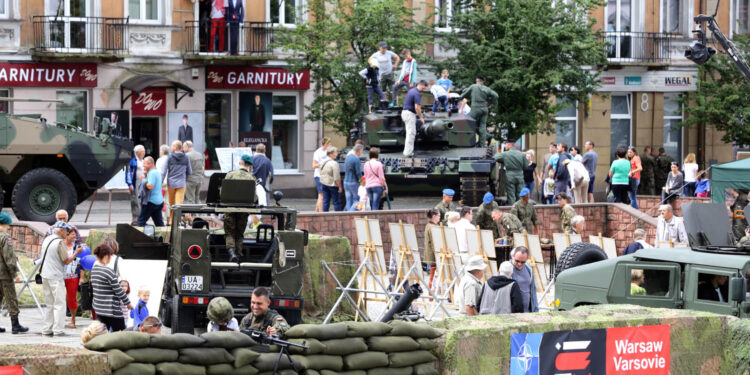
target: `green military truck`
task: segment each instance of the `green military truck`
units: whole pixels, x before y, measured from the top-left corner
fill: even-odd
[[[557,310],[569,310],[582,305],[617,303],[655,307],[699,310],[741,317],[750,317],[750,298],[747,294],[750,275],[750,246],[735,245],[736,240],[732,234],[726,207],[719,204],[692,203],[682,205],[686,229],[690,242],[690,248],[661,248],[643,249],[628,255],[587,264],[564,270],[557,277],[555,283],[555,304]]]
[[[143,259],[168,260],[159,313],[163,323],[174,332],[193,333],[195,328],[205,328],[208,322],[206,312],[209,301],[215,297],[226,297],[232,304],[238,321],[250,311],[251,294],[255,287],[268,287],[271,291],[271,308],[276,310],[292,325],[300,323],[303,304],[302,291],[303,261],[308,235],[306,231],[296,230],[296,211],[279,205],[281,193],[275,192],[276,206],[254,206],[250,198],[255,195],[255,180],[223,180],[225,173],[216,173],[211,176],[206,204],[172,206],[174,217],[167,242],[153,235],[153,228],[146,227],[143,232],[127,224],[117,224],[116,235],[123,259]],[[247,233],[243,242],[243,254],[238,261],[232,262],[225,243],[223,227],[209,224],[220,222],[221,216],[234,213],[245,213],[261,216],[273,224],[262,224],[252,233]]]

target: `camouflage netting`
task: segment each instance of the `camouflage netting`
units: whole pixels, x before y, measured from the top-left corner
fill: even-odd
[[[662,309],[628,305],[600,305],[582,307],[566,312],[547,312],[541,313],[452,318],[432,323],[434,327],[446,329],[446,333],[438,342],[438,348],[435,352],[439,354],[442,374],[469,374],[510,373],[510,334],[515,333],[546,332],[550,331],[668,324],[671,328],[671,374],[719,374],[746,374],[747,370],[736,372],[743,366],[747,369],[750,356],[750,326],[747,322],[737,323],[737,318],[698,311]]]
[[[22,365],[28,374],[41,375],[96,375],[110,372],[106,353],[100,353],[79,349],[46,344],[26,344],[22,345],[0,345],[0,366]]]
[[[292,355],[294,369],[285,355],[278,368],[292,374],[348,373],[373,374],[437,374],[436,363],[437,358],[428,348],[434,348],[433,339],[442,335],[439,331],[425,324],[395,321],[388,323],[364,323],[346,322],[323,325],[302,324],[294,327],[288,332],[294,342],[310,341],[316,343],[306,352],[297,351]],[[259,346],[253,340],[241,333],[221,332],[225,339],[220,342],[210,339],[211,333],[201,335],[201,339],[210,338],[204,341],[186,340],[186,335],[181,335],[181,340],[170,340],[169,349],[164,349],[164,336],[150,336],[143,333],[129,332],[119,332],[100,336],[91,340],[84,347],[108,354],[108,369],[114,374],[222,374],[233,373],[252,374],[272,372],[278,357],[278,347]],[[178,346],[178,342],[183,342],[186,346]],[[101,362],[106,357],[99,355]]]

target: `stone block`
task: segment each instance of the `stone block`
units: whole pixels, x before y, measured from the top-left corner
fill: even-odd
[[[107,359],[107,354],[85,350],[46,344],[26,344],[22,345],[8,345],[0,346],[0,366],[23,365],[25,373],[44,375],[88,375],[107,374],[111,372]]]

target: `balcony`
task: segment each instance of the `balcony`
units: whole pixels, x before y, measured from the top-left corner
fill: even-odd
[[[644,32],[605,32],[602,37],[610,44],[607,48],[607,56],[610,64],[636,65],[640,64],[651,65],[662,65],[669,64],[671,60],[670,55],[670,49],[674,35],[666,33]]]
[[[250,58],[267,59],[272,57],[274,51],[271,45],[274,33],[273,24],[268,22],[229,22],[205,20],[207,21],[186,21],[183,31],[184,44],[186,57],[197,58],[215,58],[220,57],[246,59]],[[233,35],[237,35],[236,45],[232,43]]]
[[[98,55],[104,57],[114,57],[123,56],[128,53],[128,35],[129,20],[125,18],[91,17],[43,16],[33,16],[32,20],[33,26],[33,42],[32,53],[40,55],[70,54],[75,55]]]

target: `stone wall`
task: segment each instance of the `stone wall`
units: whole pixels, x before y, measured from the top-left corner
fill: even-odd
[[[36,258],[40,256],[41,249],[40,249],[43,238],[50,226],[41,222],[31,222],[17,221],[10,225],[10,234],[13,241],[14,249],[31,258]]]
[[[657,210],[661,202],[661,197],[655,196],[640,196],[639,194],[638,198],[639,210],[653,216],[658,216]],[[681,209],[681,203],[711,203],[711,198],[682,197],[674,201],[673,207],[677,216],[682,216]]]

